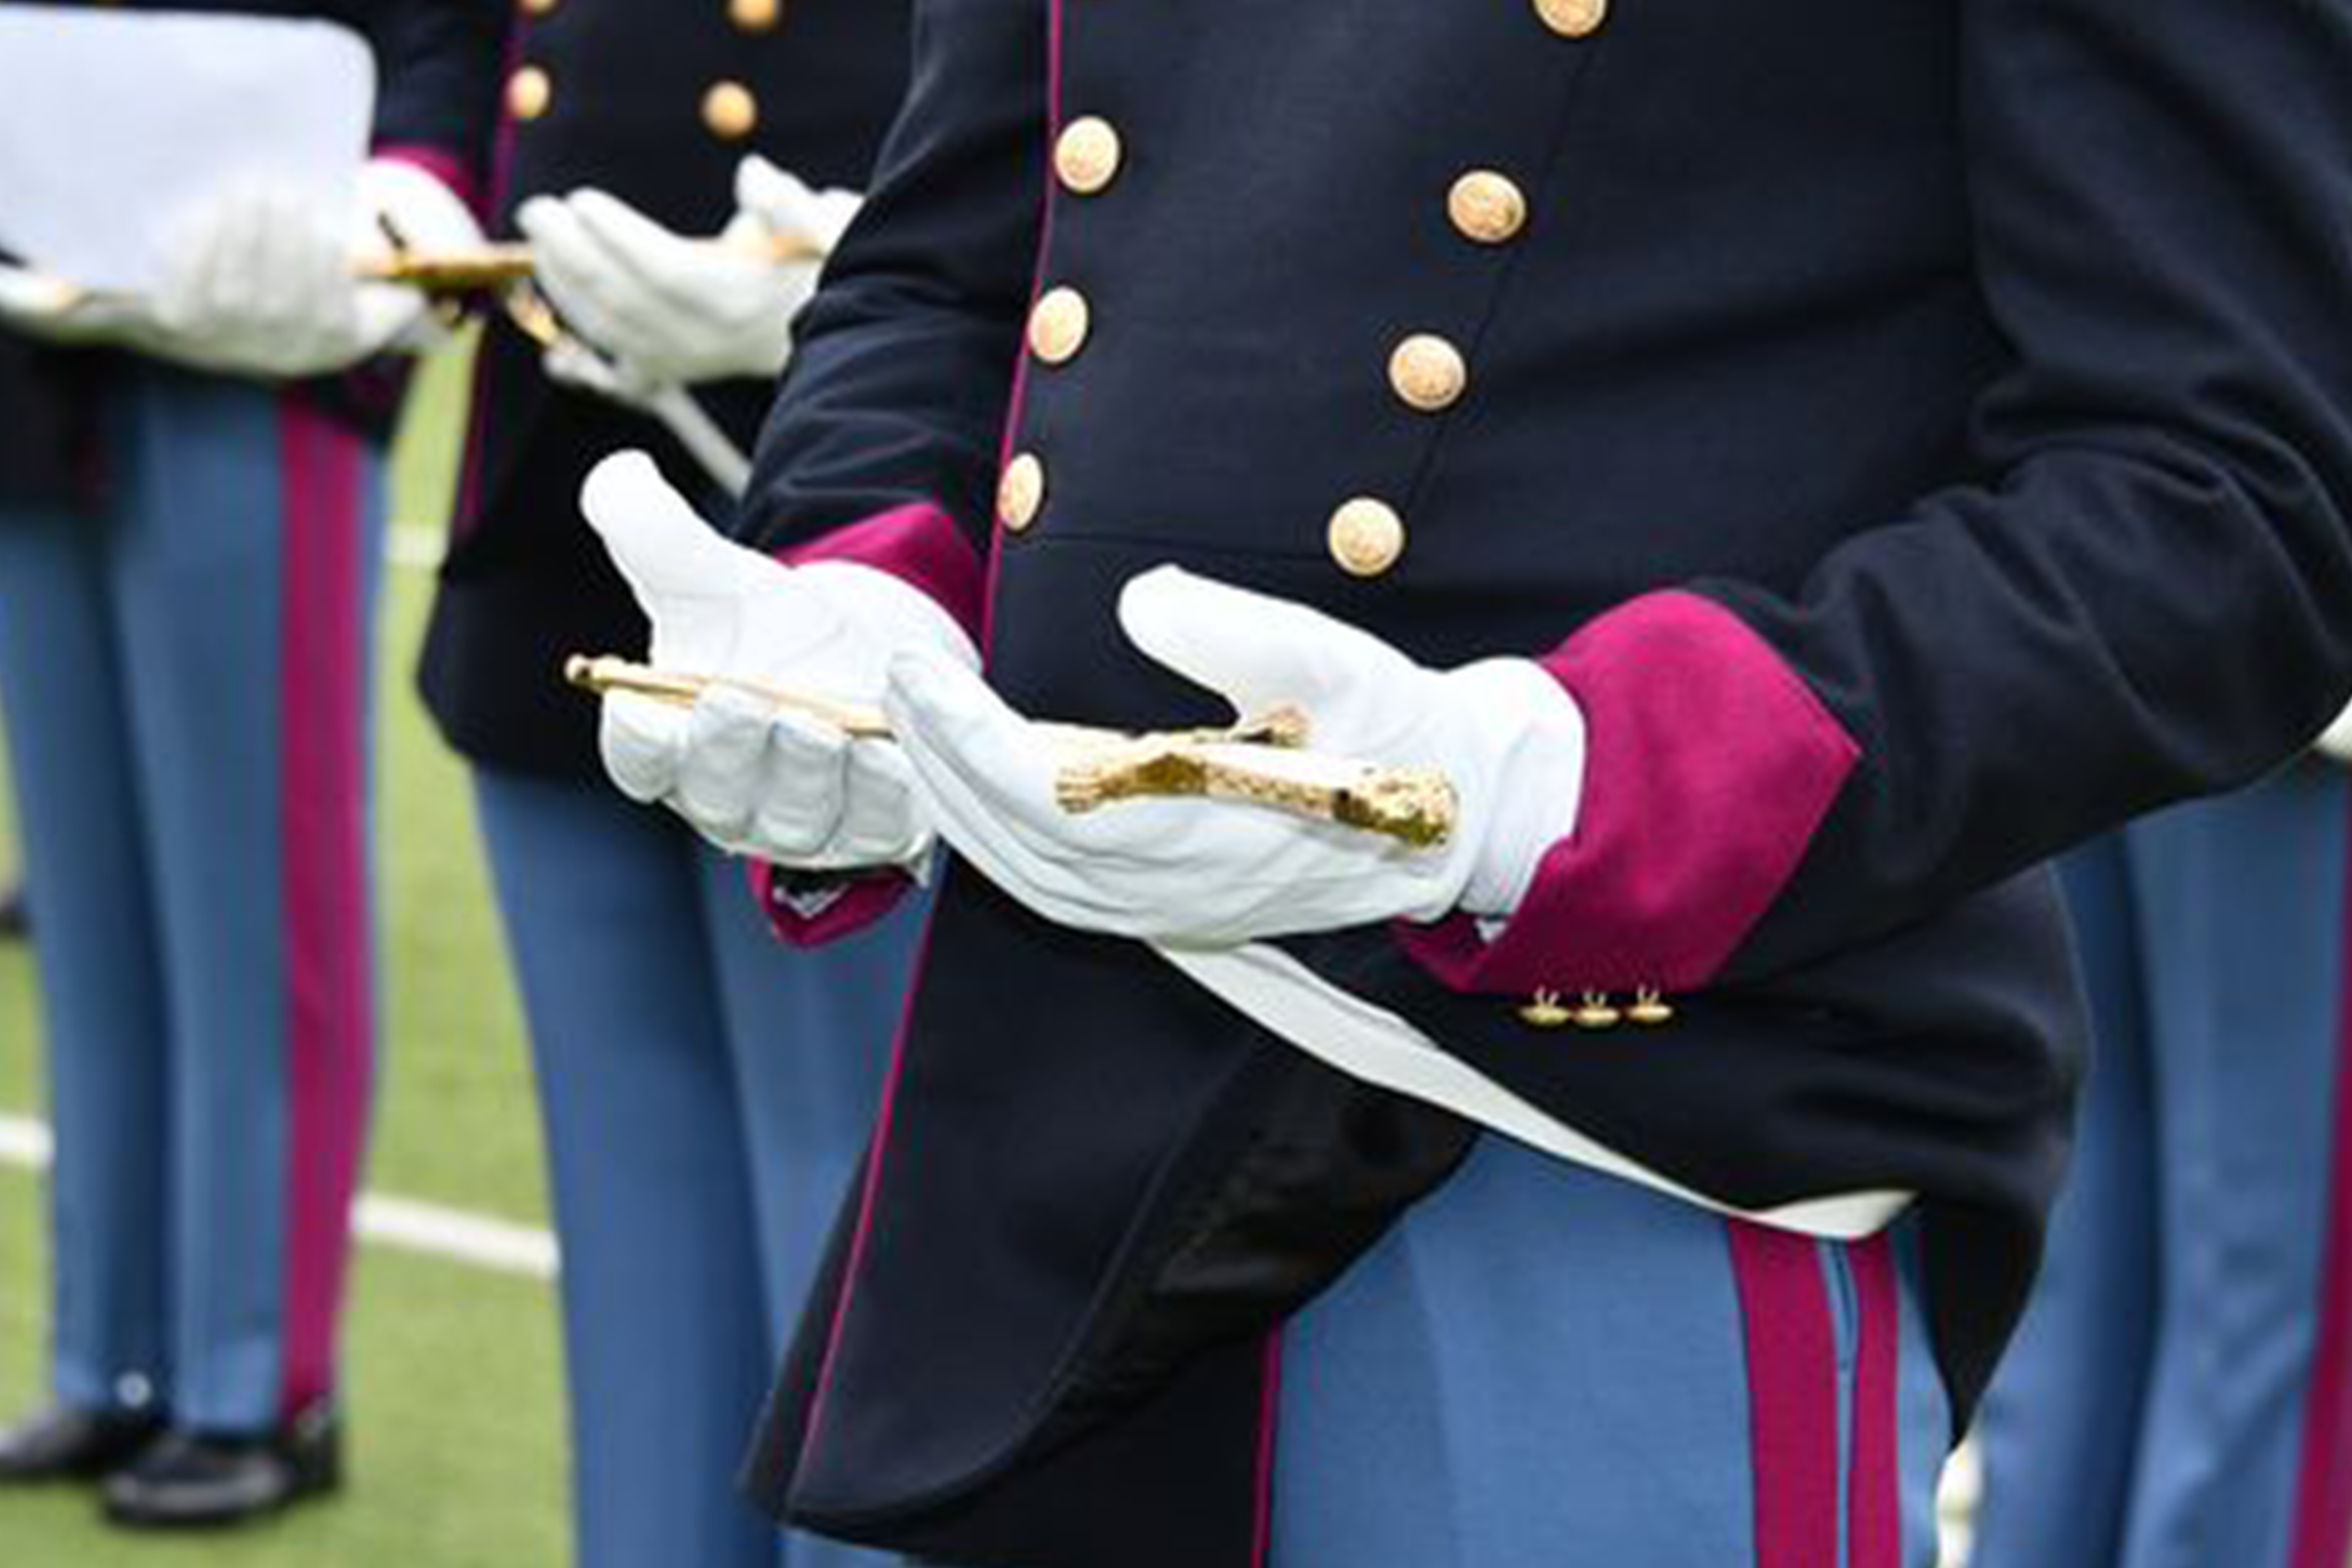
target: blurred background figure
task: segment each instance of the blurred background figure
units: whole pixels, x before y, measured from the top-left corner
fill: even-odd
[[[354,283],[354,252],[472,243],[479,233],[463,194],[494,102],[501,9],[482,0],[380,0],[373,4],[218,7],[344,19],[373,44],[380,80],[374,142],[352,210],[326,210],[264,182],[188,193],[173,258],[152,298],[76,295],[20,269],[0,275],[0,689],[28,869],[43,891],[38,958],[52,1049],[55,1403],[0,1437],[0,1482],[101,1478],[109,1516],[147,1527],[232,1523],[332,1487],[338,1478],[336,1337],[374,1049],[365,736],[369,615],[378,559],[380,443],[396,399],[388,380],[321,379],[431,335],[424,299],[404,289]]]
[[[2153,815],[2072,857],[2063,867],[2094,1010],[2095,1045],[2073,1173],[2054,1219],[2047,1264],[2033,1307],[1981,1417],[1985,1475],[1974,1568],[2342,1568],[2352,1537],[2352,1068],[2346,1049],[2352,795],[2340,765],[2314,758],[2242,794]]]
[[[705,847],[668,813],[640,808],[612,791],[598,760],[597,708],[558,678],[566,655],[644,649],[646,622],[580,517],[577,493],[588,466],[616,447],[650,447],[722,516],[788,353],[789,324],[846,221],[902,92],[908,43],[906,0],[564,0],[523,6],[507,84],[497,210],[529,239],[564,334],[527,306],[485,331],[451,544],[419,680],[447,740],[472,763],[479,815],[533,1041],[561,1245],[578,1559],[593,1568],[848,1565],[866,1555],[811,1540],[782,1540],[735,1494],[734,1476],[870,1118],[920,921],[909,909],[820,953],[779,948],[737,863]],[[830,911],[829,930],[845,930],[881,906],[852,895]]]
[[[0,885],[0,940],[22,940],[29,932],[29,906],[24,887],[20,879]]]

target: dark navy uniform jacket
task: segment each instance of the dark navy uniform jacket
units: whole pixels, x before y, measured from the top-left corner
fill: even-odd
[[[131,9],[318,17],[345,23],[368,37],[376,55],[379,78],[374,136],[377,151],[417,160],[468,195],[479,177],[478,152],[486,142],[496,84],[497,40],[506,24],[501,0],[186,0],[166,4],[131,0]],[[0,501],[85,502],[102,478],[96,401],[115,356],[43,347],[0,331]],[[382,389],[339,378],[318,383],[315,393],[332,408],[379,431],[388,421],[392,402]]]
[[[741,157],[756,150],[816,186],[863,187],[906,83],[907,0],[563,0],[527,6],[517,23],[499,144],[497,211],[503,225],[523,199],[592,185],[606,188],[678,231],[714,234],[734,213],[733,176]],[[454,748],[493,765],[603,784],[595,744],[596,710],[555,677],[568,654],[641,645],[645,620],[578,514],[577,490],[587,468],[612,449],[646,446],[681,480],[699,471],[654,420],[546,380],[537,346],[500,318],[485,328],[452,543],[418,678],[426,701]],[[696,388],[697,398],[748,448],[774,394],[772,385],[749,379]]]
[[[1871,1187],[1918,1191],[1936,1339],[1960,1408],[1978,1392],[2026,1290],[2064,1149],[2080,1029],[2073,969],[2043,858],[2143,808],[2256,777],[2320,727],[2352,686],[2352,10],[2339,3],[2209,4],[2207,0],[1827,0],[1800,13],[1741,0],[1393,0],[1201,8],[1021,0],[924,0],[913,89],[865,212],[833,265],[765,438],[746,527],[797,556],[865,560],[926,587],[986,636],[991,682],[1033,714],[1132,726],[1206,719],[1205,701],[1125,646],[1112,617],[1120,583],[1162,561],[1312,603],[1440,664],[1509,652],[1544,660],[1588,714],[1591,769],[1579,826],[1492,946],[1465,920],[1289,943],[1323,975],[1399,1014],[1518,1095],[1698,1190],[1746,1208]],[[871,1153],[752,1469],[764,1497],[809,1526],[956,1562],[1047,1568],[1234,1568],[1250,1561],[1264,1336],[1451,1167],[1469,1134],[1449,1117],[1346,1082],[1237,1018],[1138,946],[1052,927],[960,870],[945,886]],[[1670,1026],[1591,1034],[1542,1027],[1529,996],[1644,989],[1680,1004]]]

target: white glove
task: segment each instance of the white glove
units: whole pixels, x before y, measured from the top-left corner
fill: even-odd
[[[141,344],[159,356],[212,370],[283,378],[335,372],[387,350],[423,348],[435,335],[428,300],[411,287],[359,281],[354,262],[391,255],[395,244],[430,252],[468,249],[483,242],[479,227],[462,200],[430,172],[400,160],[380,159],[364,166],[354,210],[334,213],[288,187],[258,183],[235,186],[199,205],[180,226],[171,263],[151,304],[152,323]]]
[[[260,184],[233,187],[194,206],[177,223],[172,264],[152,298],[86,293],[33,270],[0,265],[0,324],[64,345],[116,345],[209,369],[275,376],[307,375],[343,368],[388,347],[423,347],[433,323],[424,297],[405,287],[360,284],[352,273],[354,261],[390,254],[393,239],[417,250],[464,250],[481,243],[480,229],[462,201],[432,174],[399,160],[377,160],[361,172],[354,215],[339,219],[295,191]]]
[[[2348,708],[2314,741],[2314,747],[2321,755],[2335,762],[2352,765],[2352,708]]]
[[[792,567],[730,541],[703,521],[643,453],[626,452],[605,459],[585,481],[581,507],[653,624],[650,662],[666,670],[771,682],[849,703],[877,704],[893,653],[919,648],[959,668],[977,667],[978,653],[953,617],[926,595],[886,572],[845,562]],[[797,868],[829,871],[887,865],[920,867],[935,840],[902,751],[890,741],[851,738],[833,726],[778,710],[746,693],[719,686],[687,710],[623,694],[605,699],[600,747],[610,776],[633,800],[666,805],[721,849]]]
[[[1531,662],[1494,659],[1444,673],[1424,667],[1371,635],[1305,608],[1161,567],[1129,581],[1118,615],[1130,640],[1156,662],[1226,698],[1243,716],[1292,705],[1307,714],[1311,747],[1370,761],[1442,768],[1458,792],[1458,826],[1447,846],[1422,851],[1365,832],[1226,802],[1125,801],[1073,816],[1055,803],[1056,743],[1001,702],[970,669],[913,652],[893,660],[885,705],[943,837],[962,857],[1035,912],[1066,925],[1178,947],[1225,947],[1266,937],[1362,925],[1400,916],[1426,922],[1461,907],[1481,916],[1506,917],[1522,900],[1546,850],[1574,830],[1584,771],[1583,715],[1559,684]]]
[[[49,275],[7,264],[0,264],[0,324],[23,334],[57,344],[79,346],[137,344],[150,322],[144,303],[122,296],[85,293]]]
[[[582,370],[579,358],[551,357],[549,374],[609,396],[627,391],[735,377],[773,377],[789,359],[791,319],[815,290],[822,263],[859,207],[853,192],[817,192],[755,154],[739,165],[736,181],[738,212],[716,241],[680,236],[601,189],[581,189],[564,198],[534,197],[517,211],[516,223],[533,245],[539,282],[568,327],[611,363],[611,374]],[[773,253],[777,241],[802,243],[815,254],[808,259],[778,262]]]

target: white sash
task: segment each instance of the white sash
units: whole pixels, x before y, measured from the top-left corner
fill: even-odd
[[[1888,1227],[1913,1202],[1913,1193],[1884,1190],[1827,1196],[1755,1212],[1714,1200],[1642,1164],[1547,1114],[1452,1055],[1404,1019],[1330,984],[1291,956],[1270,946],[1251,945],[1226,951],[1155,949],[1175,968],[1261,1026],[1344,1073],[1443,1107],[1554,1156],[1623,1179],[1720,1214],[1786,1231],[1840,1242],[1861,1241]]]

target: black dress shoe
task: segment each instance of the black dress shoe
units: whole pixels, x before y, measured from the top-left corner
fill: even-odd
[[[161,1434],[161,1422],[153,1415],[95,1411],[58,1404],[0,1434],[0,1486],[92,1479],[129,1464]]]
[[[257,1435],[212,1434],[174,1429],[156,1441],[133,1464],[107,1477],[101,1494],[105,1514],[115,1523],[132,1528],[182,1529],[234,1526],[277,1511],[305,1498],[332,1492],[341,1484],[339,1427],[331,1410],[318,1405],[272,1432]]]

